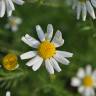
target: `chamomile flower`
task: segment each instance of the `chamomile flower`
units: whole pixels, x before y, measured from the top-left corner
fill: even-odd
[[[10,29],[14,32],[18,31],[19,26],[22,22],[22,19],[19,17],[12,16],[8,18],[8,22],[5,26],[6,29]]]
[[[14,3],[15,3],[19,5],[23,5],[24,1],[22,0],[0,0],[0,17],[3,17],[5,15],[5,11],[7,11],[7,15],[10,16],[12,15],[12,11],[16,10],[15,9],[13,2]]]
[[[90,16],[94,19],[96,18],[94,10],[93,6],[94,7],[96,8],[96,0],[73,0],[73,6],[72,6],[74,10],[75,8],[77,15],[77,19],[80,19],[80,14],[82,16],[82,20],[85,21],[86,19],[87,14],[88,12]]]
[[[79,69],[75,78],[74,76],[72,79],[71,85],[75,87],[78,87],[79,94],[80,92],[82,95],[83,96],[95,96],[95,92],[94,88],[96,88],[96,70],[92,71],[92,69],[90,65],[87,65],[85,70],[82,68]]]
[[[71,57],[72,57],[73,54],[69,52],[56,50],[56,48],[57,48],[63,45],[64,43],[64,39],[62,37],[62,33],[58,30],[52,40],[53,32],[53,27],[50,23],[47,27],[47,33],[44,34],[44,33],[41,27],[38,24],[36,27],[37,34],[40,40],[41,41],[39,41],[27,34],[21,38],[22,41],[31,47],[35,48],[38,50],[36,51],[30,51],[25,53],[20,56],[22,60],[25,59],[32,59],[30,60],[25,64],[28,66],[33,67],[31,68],[35,71],[39,69],[43,62],[46,62],[44,63],[46,68],[49,73],[50,74],[54,74],[54,69],[59,72],[61,71],[61,69],[58,64],[59,61],[61,63],[67,65],[70,63],[69,60],[65,59]]]
[[[3,64],[3,67],[7,70],[11,71],[16,69],[20,66],[19,65],[17,61],[17,56],[14,54],[10,54],[6,55],[3,59],[3,63],[2,61]]]
[[[9,91],[7,91],[6,94],[6,96],[11,96],[11,92]]]

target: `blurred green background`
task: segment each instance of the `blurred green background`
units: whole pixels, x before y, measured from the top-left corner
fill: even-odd
[[[10,53],[14,53],[18,55],[18,61],[20,65],[19,69],[16,70],[11,72],[7,71],[3,68],[0,69],[0,96],[5,96],[5,91],[10,90],[12,94],[12,96],[80,96],[77,91],[77,88],[74,88],[70,86],[70,81],[72,77],[76,75],[77,70],[81,67],[85,67],[87,64],[91,64],[94,69],[96,68],[96,23],[89,16],[85,22],[79,21],[76,20],[76,18],[75,14],[71,8],[71,7],[66,4],[65,0],[26,0],[24,6],[16,6],[15,4],[16,9],[14,13],[13,11],[13,16],[17,16],[22,18],[23,22],[20,26],[18,31],[16,32],[11,32],[11,30],[8,30],[4,28],[5,24],[9,21],[8,20],[6,16],[4,18],[0,19],[0,61],[2,66],[2,59],[6,54]],[[70,64],[69,66],[61,65],[60,63],[61,69],[62,67],[62,72],[59,73],[55,72],[56,78],[53,80],[51,80],[49,75],[44,66],[41,67],[39,71],[33,72],[31,68],[29,68],[25,65],[26,61],[21,61],[19,57],[20,54],[30,50],[32,49],[21,41],[21,36],[25,35],[27,33],[31,35],[32,36],[37,37],[35,26],[40,23],[45,33],[46,32],[46,28],[48,24],[53,24],[54,28],[54,33],[59,29],[62,33],[65,40],[65,44],[60,49],[74,53],[73,57],[69,59],[71,63]]]

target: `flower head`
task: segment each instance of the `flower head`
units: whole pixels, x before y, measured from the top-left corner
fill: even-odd
[[[22,0],[0,0],[0,17],[3,17],[5,14],[6,9],[7,11],[7,15],[10,16],[12,15],[12,11],[16,10],[15,9],[13,2],[14,3],[15,3],[19,5],[23,5],[24,1]]]
[[[10,29],[14,32],[18,31],[18,28],[21,23],[22,23],[22,19],[18,17],[17,17],[12,16],[8,18],[8,22],[5,26],[6,29]]]
[[[82,18],[84,22],[86,19],[87,14],[88,12],[90,16],[94,19],[96,18],[94,10],[93,6],[94,7],[96,7],[96,0],[73,0],[73,6],[72,6],[74,10],[75,8],[77,15],[77,19],[80,19],[80,15],[82,15]]]
[[[18,62],[17,61],[17,56],[14,54],[10,54],[6,55],[3,59],[3,66],[5,69],[10,71],[13,70],[17,69],[19,66]]]
[[[62,37],[62,33],[58,30],[52,40],[53,32],[53,26],[50,24],[48,24],[47,29],[47,33],[44,34],[44,33],[41,27],[38,24],[36,27],[37,34],[40,40],[41,41],[39,41],[27,34],[21,38],[23,42],[30,46],[31,47],[35,48],[38,50],[36,51],[30,51],[25,53],[20,56],[22,60],[23,59],[31,59],[30,61],[25,64],[28,66],[32,66],[32,68],[34,71],[38,70],[43,62],[46,62],[44,63],[47,70],[50,74],[54,74],[54,69],[59,72],[61,71],[61,69],[58,64],[59,61],[61,63],[67,65],[69,64],[69,60],[65,59],[71,57],[72,57],[73,54],[65,51],[60,51],[55,48],[57,48],[63,45],[64,43],[64,39]]]
[[[96,71],[95,69],[92,73],[92,69],[90,65],[87,65],[85,70],[82,68],[79,69],[76,77],[73,77],[72,80],[71,85],[75,87],[78,87],[78,91],[84,96],[95,96],[94,88],[96,88]]]

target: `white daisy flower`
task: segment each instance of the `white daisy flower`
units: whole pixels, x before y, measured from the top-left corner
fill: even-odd
[[[77,76],[72,78],[71,85],[75,87],[78,87],[78,92],[82,94],[82,96],[95,96],[95,92],[94,88],[96,88],[96,70],[92,71],[92,69],[90,65],[87,65],[85,70],[82,68],[79,69],[77,73]]]
[[[8,22],[5,26],[6,29],[10,29],[14,32],[18,31],[19,26],[22,22],[22,19],[19,17],[12,16],[8,18]]]
[[[9,91],[7,91],[6,94],[6,96],[11,96],[11,92]]]
[[[94,19],[96,18],[94,10],[93,6],[94,7],[96,8],[96,0],[73,0],[73,5],[72,3],[73,7],[72,5],[73,9],[75,9],[77,14],[77,18],[79,21],[80,17],[80,14],[82,16],[82,20],[85,21],[86,19],[87,14],[88,12],[90,16]]]
[[[53,26],[50,24],[48,24],[47,28],[47,32],[45,35],[41,27],[38,24],[36,27],[37,34],[40,40],[40,41],[37,40],[30,36],[31,35],[26,34],[26,35],[22,37],[22,41],[31,47],[35,48],[38,50],[36,51],[30,51],[21,55],[21,57],[20,55],[21,59],[31,59],[30,61],[25,64],[28,66],[32,66],[32,68],[34,71],[38,70],[43,62],[43,61],[46,63],[44,63],[47,70],[50,74],[54,74],[54,69],[59,72],[61,71],[61,69],[58,64],[57,62],[59,62],[63,64],[68,65],[70,63],[66,58],[72,57],[73,54],[65,51],[60,51],[55,49],[63,45],[64,43],[64,39],[62,37],[62,33],[58,30],[52,40],[53,32]]]
[[[13,10],[14,12],[15,9],[13,2],[14,3],[15,3],[19,5],[23,5],[24,1],[22,0],[0,0],[0,17],[3,17],[5,14],[6,9],[7,11],[7,15],[10,16],[11,16]]]

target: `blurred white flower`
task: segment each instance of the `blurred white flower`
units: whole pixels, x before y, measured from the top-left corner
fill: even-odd
[[[79,69],[77,73],[76,77],[73,77],[71,83],[72,86],[77,87],[78,87],[78,92],[82,94],[82,96],[96,96],[95,93],[94,87],[95,89],[96,87],[96,70],[92,71],[92,69],[90,65],[87,65],[85,70],[82,68]]]
[[[86,17],[88,12],[90,16],[94,19],[96,18],[94,10],[93,6],[94,7],[96,8],[96,0],[71,0],[74,1],[72,3],[72,7],[75,11],[76,10],[77,15],[77,19],[80,19],[80,16],[82,16],[82,20],[85,21],[86,19]]]
[[[6,96],[11,96],[11,92],[9,91],[7,91],[6,94]]]
[[[73,56],[73,54],[69,52],[56,50],[56,48],[57,48],[63,45],[64,43],[64,39],[62,37],[62,33],[58,30],[52,40],[53,32],[53,26],[50,24],[48,24],[47,28],[47,32],[45,35],[41,27],[38,24],[36,27],[37,34],[40,40],[41,41],[39,41],[35,39],[29,35],[27,34],[21,38],[22,41],[31,47],[35,48],[38,50],[36,51],[30,51],[25,53],[20,56],[22,60],[23,59],[28,59],[33,58],[28,62],[25,64],[28,66],[32,66],[32,69],[35,71],[39,69],[43,62],[44,60],[45,64],[44,62],[46,68],[49,73],[50,74],[54,74],[54,69],[59,72],[61,71],[61,69],[58,64],[59,61],[61,63],[67,65],[70,63],[69,60],[65,59]]]
[[[12,15],[12,11],[16,10],[15,9],[13,2],[14,3],[15,3],[19,5],[23,5],[24,1],[22,0],[0,0],[0,17],[3,17],[5,14],[6,9],[7,11],[7,15],[10,16]]]
[[[5,26],[6,29],[10,29],[14,32],[18,31],[19,26],[22,22],[22,19],[20,17],[16,17],[12,16],[10,18],[9,16],[8,22]]]

